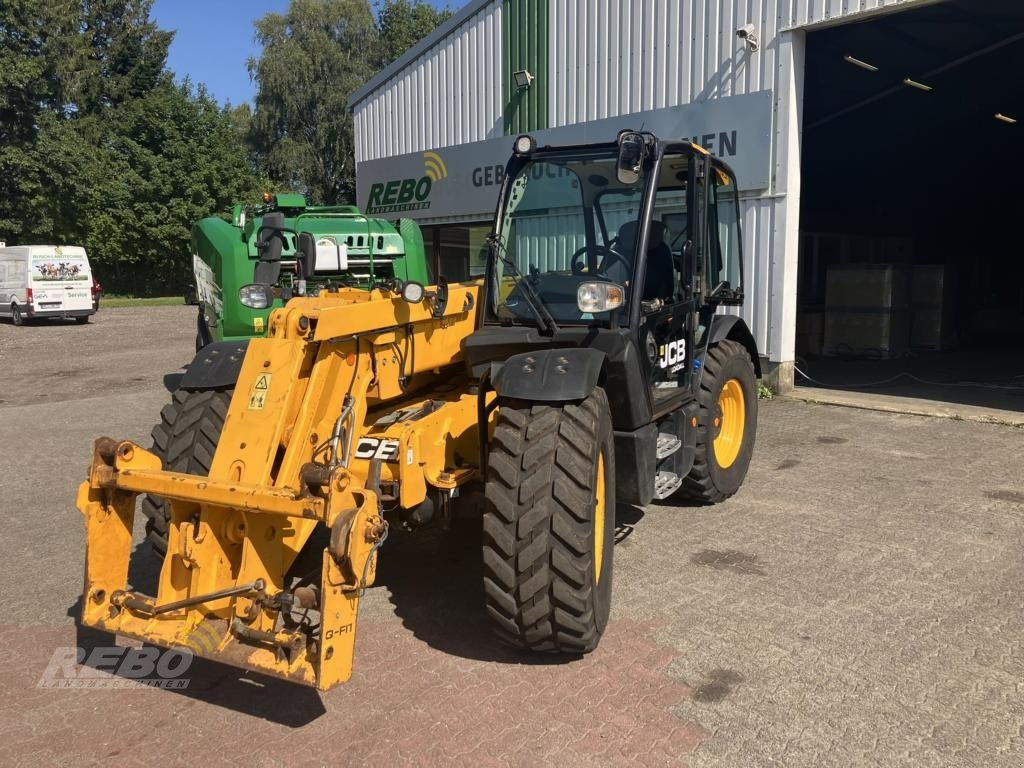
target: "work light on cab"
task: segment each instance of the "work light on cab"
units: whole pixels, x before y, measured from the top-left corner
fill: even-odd
[[[534,138],[526,133],[517,137],[514,144],[514,149],[516,153],[522,155],[532,153],[536,148],[536,142]]]

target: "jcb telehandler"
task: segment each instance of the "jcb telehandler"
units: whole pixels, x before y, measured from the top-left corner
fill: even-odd
[[[82,623],[166,646],[184,645],[205,656],[326,689],[351,675],[358,601],[375,576],[377,559],[391,524],[411,528],[447,520],[454,500],[474,483],[484,482],[483,559],[486,608],[500,639],[527,649],[577,654],[596,648],[609,616],[616,502],[642,505],[674,495],[702,502],[717,502],[738,491],[755,443],[757,354],[751,334],[739,316],[715,311],[742,303],[740,215],[735,177],[726,165],[687,141],[660,141],[648,133],[626,131],[613,143],[538,148],[530,136],[517,137],[498,202],[484,281],[431,286],[395,281],[367,292],[343,287],[290,302],[270,315],[268,335],[241,346],[210,344],[194,360],[163,420],[168,439],[158,455],[128,441],[96,440],[88,479],[77,496],[88,525]],[[155,598],[137,593],[127,583],[136,496],[156,494],[168,502],[166,550]],[[316,259],[316,242],[302,238],[300,262]]]

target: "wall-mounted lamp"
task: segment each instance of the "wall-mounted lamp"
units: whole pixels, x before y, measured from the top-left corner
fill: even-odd
[[[513,76],[517,90],[525,90],[529,89],[535,77],[526,69],[513,72]]]

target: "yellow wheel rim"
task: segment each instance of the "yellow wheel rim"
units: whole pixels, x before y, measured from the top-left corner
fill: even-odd
[[[723,468],[728,468],[734,463],[742,446],[745,424],[745,403],[742,387],[738,379],[733,378],[726,381],[719,394],[718,407],[713,417],[713,448],[718,465]]]
[[[599,454],[595,487],[594,526],[594,565],[595,583],[600,582],[603,554],[603,540],[604,536],[606,500],[605,495],[605,468],[603,454]]]

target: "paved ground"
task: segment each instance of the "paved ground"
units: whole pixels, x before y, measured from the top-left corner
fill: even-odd
[[[108,640],[73,625],[81,580],[82,526],[72,500],[96,435],[144,439],[167,395],[163,382],[190,359],[192,310],[173,308],[103,311],[90,326],[0,327],[0,476],[3,608],[0,618],[0,762],[26,765],[149,764],[155,762],[252,765],[735,766],[1020,766],[1024,761],[1024,662],[1021,645],[1024,628],[1024,431],[1010,427],[896,415],[776,400],[763,405],[755,460],[743,492],[720,507],[621,508],[612,620],[599,651],[579,662],[547,665],[494,646],[483,620],[476,526],[464,523],[452,534],[388,540],[379,582],[364,602],[353,682],[324,695],[197,661],[188,690],[51,690],[36,686],[56,647],[106,645]],[[136,580],[153,578],[144,549]]]

